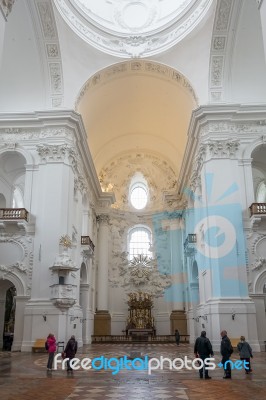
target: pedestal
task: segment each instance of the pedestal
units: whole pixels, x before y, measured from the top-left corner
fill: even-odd
[[[94,335],[110,335],[111,333],[111,317],[108,311],[106,310],[99,310],[95,313],[94,320]]]

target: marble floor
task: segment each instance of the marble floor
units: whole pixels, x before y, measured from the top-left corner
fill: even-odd
[[[87,400],[119,399],[134,400],[155,400],[174,399],[194,400],[198,399],[211,400],[219,399],[228,400],[261,400],[266,399],[266,353],[256,353],[252,361],[253,374],[246,375],[243,370],[233,369],[232,374],[232,380],[223,380],[223,370],[218,367],[210,373],[212,380],[201,380],[197,371],[184,368],[180,370],[169,369],[169,362],[165,361],[163,370],[154,370],[149,374],[147,369],[139,370],[147,359],[164,357],[173,360],[187,356],[189,360],[194,358],[193,346],[185,344],[178,346],[174,344],[96,344],[85,346],[79,350],[77,357],[81,360],[87,357],[91,359],[103,356],[109,359],[113,357],[131,360],[138,358],[142,360],[134,362],[135,370],[123,369],[115,374],[113,370],[108,369],[90,370],[79,369],[71,373],[61,369],[61,363],[57,370],[47,371],[46,367],[47,359],[47,354],[39,353],[0,352],[0,400],[70,400],[74,399]],[[214,355],[216,364],[220,363],[220,357],[218,353]],[[235,352],[232,357],[233,362],[238,360],[238,356]],[[99,360],[95,365],[100,368]]]

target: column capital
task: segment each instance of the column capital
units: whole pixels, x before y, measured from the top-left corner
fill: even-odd
[[[99,222],[101,224],[109,224],[109,215],[105,214],[101,214],[96,217],[97,222]]]

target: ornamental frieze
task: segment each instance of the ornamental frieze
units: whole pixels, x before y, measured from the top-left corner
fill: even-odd
[[[222,141],[210,140],[212,141],[208,141],[208,146],[210,155],[214,158],[216,157],[219,158],[224,158],[235,157],[240,145],[239,141],[235,140],[226,140]]]
[[[5,18],[7,18],[10,13],[11,13],[13,5],[14,5],[15,1],[16,0],[0,0],[0,8]]]

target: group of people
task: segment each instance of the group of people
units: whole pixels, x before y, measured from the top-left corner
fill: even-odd
[[[203,362],[203,367],[199,371],[200,378],[203,379],[203,374],[206,379],[212,379],[208,374],[208,369],[204,369],[204,360],[214,355],[211,342],[206,336],[206,331],[202,331],[201,336],[196,339],[194,347],[194,351],[195,357],[200,358]],[[231,379],[231,367],[230,358],[233,352],[233,348],[230,340],[227,335],[227,333],[224,329],[221,333],[221,344],[220,351],[222,358],[221,362],[224,368],[224,379]],[[241,360],[245,361],[244,366],[246,375],[252,372],[250,361],[249,359],[253,357],[252,350],[248,342],[246,341],[244,336],[240,336],[240,341],[237,345],[237,347]]]
[[[72,335],[70,339],[69,339],[65,348],[62,354],[64,358],[67,358],[67,372],[72,371],[71,365],[70,364],[70,360],[74,358],[78,348],[77,342],[74,335]],[[47,338],[46,343],[46,348],[48,352],[47,372],[48,371],[52,371],[53,362],[55,353],[56,351],[57,343],[54,334],[50,333]]]

